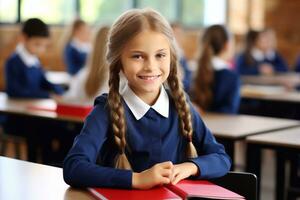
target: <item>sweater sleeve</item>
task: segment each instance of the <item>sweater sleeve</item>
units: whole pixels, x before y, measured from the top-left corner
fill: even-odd
[[[107,116],[107,112],[102,105],[97,105],[92,112],[87,118],[83,128],[80,134],[75,139],[72,147],[64,161],[63,167],[63,171],[64,179],[66,183],[72,186],[79,187],[104,187],[131,188],[132,184],[132,172],[129,170],[123,170],[97,165],[96,162],[98,156],[98,152],[100,152],[103,145],[107,139],[108,126],[109,122]]]
[[[41,83],[41,87],[46,90],[52,92],[56,93],[54,94],[58,94],[60,95],[64,93],[64,92],[63,88],[58,85],[52,83],[48,81],[45,75],[45,73],[41,68],[41,77],[42,75]]]
[[[215,138],[210,131],[205,125],[200,116],[191,105],[191,110],[193,121],[193,127],[194,131],[193,138],[193,143],[197,149],[198,157],[190,160],[191,161],[196,164],[199,170],[199,174],[197,179],[209,178],[213,178],[220,177],[226,174],[229,170],[231,166],[231,160],[225,151],[223,145],[218,143]]]

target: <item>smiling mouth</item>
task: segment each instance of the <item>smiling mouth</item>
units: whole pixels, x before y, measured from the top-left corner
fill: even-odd
[[[162,75],[156,75],[154,76],[137,76],[141,79],[146,80],[154,80],[160,77]]]

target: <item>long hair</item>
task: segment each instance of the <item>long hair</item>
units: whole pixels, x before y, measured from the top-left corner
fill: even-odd
[[[193,97],[194,102],[202,108],[202,109],[207,110],[210,106],[212,102],[213,98],[214,73],[212,65],[212,57],[220,54],[223,50],[230,37],[228,32],[224,26],[220,25],[214,25],[207,28],[204,33],[202,37],[202,41],[203,49],[198,61],[198,68],[192,91]]]
[[[245,62],[246,66],[253,66],[254,62],[255,64],[255,59],[253,57],[251,53],[252,49],[254,48],[257,41],[260,35],[260,32],[258,31],[253,30],[249,30],[246,36],[245,47]]]
[[[110,110],[110,115],[114,137],[115,142],[119,150],[119,154],[116,158],[115,167],[123,169],[132,169],[126,155],[126,126],[124,110],[119,92],[119,83],[120,79],[119,74],[122,68],[121,57],[122,50],[129,40],[133,38],[142,31],[147,30],[155,31],[164,34],[169,41],[171,54],[170,73],[167,81],[170,88],[172,97],[174,100],[180,122],[180,128],[181,132],[188,141],[187,152],[187,157],[196,157],[197,153],[195,148],[192,143],[192,132],[193,134],[191,119],[190,109],[183,91],[181,83],[177,76],[177,69],[178,61],[175,49],[175,41],[172,30],[166,20],[157,12],[151,9],[133,9],[122,14],[114,23],[110,31],[108,42],[107,59],[109,67],[109,86],[108,103]]]
[[[88,97],[92,97],[96,96],[98,91],[101,86],[106,83],[107,78],[108,74],[108,67],[105,58],[107,47],[107,38],[109,30],[109,27],[105,26],[103,26],[98,30],[93,43],[93,49],[91,53],[87,62],[87,65],[89,68],[87,79],[85,85],[85,91]]]

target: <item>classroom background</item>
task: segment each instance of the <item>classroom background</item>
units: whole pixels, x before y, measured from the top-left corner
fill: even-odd
[[[34,17],[43,20],[50,28],[50,42],[45,53],[39,57],[50,81],[59,84],[64,88],[68,88],[72,75],[68,74],[63,52],[67,34],[73,21],[79,18],[86,22],[91,28],[91,35],[95,35],[99,27],[112,24],[119,15],[128,9],[150,7],[160,12],[171,23],[176,23],[181,25],[180,39],[177,39],[188,64],[188,70],[194,74],[197,70],[197,63],[202,47],[199,41],[206,28],[215,24],[225,25],[231,33],[234,39],[234,57],[231,64],[233,72],[236,70],[236,58],[245,48],[246,35],[250,30],[261,31],[269,28],[275,34],[276,48],[288,66],[286,73],[272,73],[271,75],[241,76],[241,86],[240,91],[241,97],[240,110],[234,115],[221,114],[219,115],[203,114],[204,121],[218,140],[225,145],[226,149],[234,161],[233,171],[246,171],[255,173],[258,178],[258,190],[259,198],[263,200],[282,199],[300,199],[300,152],[300,95],[299,91],[300,81],[300,26],[298,20],[300,16],[300,1],[294,0],[165,0],[161,1],[157,0],[40,0],[0,0],[0,110],[1,116],[7,114],[25,112],[19,103],[6,101],[5,93],[5,83],[4,68],[6,60],[14,51],[20,39],[20,29],[23,21]],[[54,148],[60,145],[59,142],[70,142],[81,127],[82,119],[65,117],[61,118],[51,114],[30,112],[27,117],[36,115],[51,120],[46,122],[42,120],[41,125],[59,127],[69,133],[67,139],[59,136],[51,144]],[[26,142],[18,137],[16,138],[7,136],[1,130],[0,145],[1,149],[6,145],[0,156],[18,158],[22,160],[27,160],[26,149]],[[276,171],[276,167],[285,170],[283,174]],[[52,154],[61,160],[64,155]],[[262,164],[262,169],[258,169],[257,163]],[[22,149],[17,156],[18,148]],[[60,164],[49,162],[56,166]],[[4,180],[0,175],[0,182]],[[277,184],[282,181],[286,184]],[[61,121],[67,122],[61,125]],[[248,153],[250,148],[252,154]]]

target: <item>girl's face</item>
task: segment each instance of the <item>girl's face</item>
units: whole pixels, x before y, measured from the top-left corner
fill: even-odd
[[[168,77],[170,70],[170,46],[168,40],[165,35],[161,33],[149,30],[145,30],[137,35],[127,43],[122,51],[121,55],[122,69],[130,87],[134,92],[138,96],[145,102],[149,104],[154,104],[159,94],[161,85],[165,82]]]

